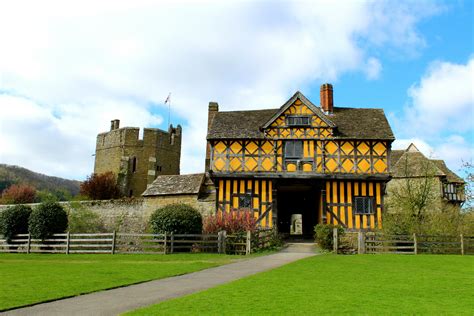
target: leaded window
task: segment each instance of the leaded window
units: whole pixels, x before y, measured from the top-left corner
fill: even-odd
[[[373,199],[372,197],[355,197],[355,213],[358,214],[374,214]]]
[[[239,207],[240,209],[247,208],[249,209],[252,208],[251,204],[252,200],[251,198],[251,194],[243,194],[245,195],[241,195],[238,197],[239,203]]]
[[[287,125],[290,126],[309,126],[310,124],[310,117],[308,116],[287,116]]]
[[[301,141],[286,141],[285,144],[285,156],[286,158],[299,159],[303,157],[303,142]]]

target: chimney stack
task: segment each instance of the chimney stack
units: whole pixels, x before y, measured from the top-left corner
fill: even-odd
[[[219,106],[217,102],[209,102],[208,111],[208,130],[207,128],[208,134],[211,126],[216,114],[217,114],[219,110]],[[210,170],[210,160],[211,148],[209,142],[207,144],[206,151],[205,170],[206,172]]]
[[[333,88],[331,84],[327,83],[324,84],[320,86],[320,99],[321,107],[325,114],[332,114],[333,112]]]
[[[110,129],[111,131],[117,129],[119,129],[120,121],[121,120],[116,119],[114,120],[112,120],[111,123],[111,129]]]

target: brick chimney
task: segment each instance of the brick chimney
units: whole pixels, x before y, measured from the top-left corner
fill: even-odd
[[[111,123],[111,129],[110,129],[111,131],[117,129],[119,129],[120,120],[116,119],[114,120],[112,120]]]
[[[208,134],[210,129],[210,128],[215,117],[219,110],[219,106],[217,102],[209,102],[208,111],[208,130],[207,128]],[[211,149],[210,144],[211,143],[207,142],[206,152],[205,169],[206,172],[210,170],[210,163]]]
[[[320,86],[320,99],[321,107],[325,114],[329,114],[333,113],[333,88],[331,84],[327,83],[324,84]]]

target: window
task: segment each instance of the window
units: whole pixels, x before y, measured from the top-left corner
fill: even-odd
[[[138,158],[134,157],[132,159],[132,172],[135,173],[137,168],[137,159]]]
[[[239,207],[240,209],[245,208],[249,209],[252,208],[251,203],[251,194],[246,194],[238,197],[239,203]]]
[[[308,116],[287,116],[287,125],[290,126],[309,126],[310,124],[310,117]]]
[[[162,166],[157,165],[156,167],[156,171],[157,171],[161,172],[162,170]]]
[[[285,157],[288,158],[299,159],[303,157],[303,142],[301,141],[287,141],[285,144]]]
[[[355,197],[355,213],[358,214],[372,214],[374,213],[373,202],[373,198],[371,197]]]

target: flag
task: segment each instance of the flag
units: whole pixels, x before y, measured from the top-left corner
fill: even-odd
[[[170,92],[164,103],[166,104],[170,102],[170,98],[171,94]]]

